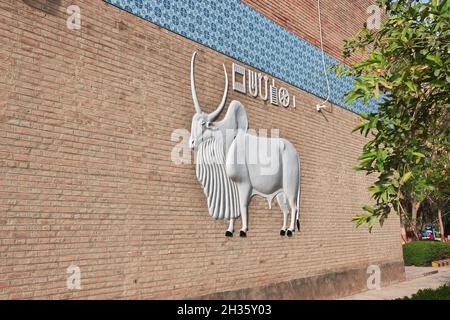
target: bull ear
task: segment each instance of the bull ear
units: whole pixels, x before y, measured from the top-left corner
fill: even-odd
[[[235,117],[236,126],[238,130],[242,130],[243,132],[247,132],[248,128],[248,116],[242,104],[240,103],[236,106]]]
[[[243,105],[238,101],[232,101],[229,106],[228,110],[224,119],[223,118],[224,127],[228,129],[235,129],[240,130],[247,133],[248,127],[248,117]]]

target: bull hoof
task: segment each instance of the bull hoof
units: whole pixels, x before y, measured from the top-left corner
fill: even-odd
[[[292,237],[293,233],[291,230],[287,230],[287,235],[288,237]]]
[[[233,237],[233,233],[227,230],[225,233],[225,236],[228,237]]]
[[[286,235],[286,231],[282,229],[281,231],[280,229],[280,236],[285,236]]]
[[[240,237],[246,237],[246,231],[245,233],[242,229],[240,232]]]

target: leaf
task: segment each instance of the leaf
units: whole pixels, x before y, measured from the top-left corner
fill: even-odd
[[[383,189],[378,186],[370,186],[368,190],[373,193],[378,193],[383,191]]]
[[[411,153],[415,156],[416,156],[416,158],[415,163],[418,164],[420,163],[421,159],[422,159],[426,156],[425,155],[419,152],[415,152]]]
[[[388,201],[388,192],[386,191],[382,193],[381,198],[384,203],[387,203]]]
[[[383,172],[384,170],[384,165],[383,161],[377,161],[376,163],[376,167],[379,172]]]
[[[360,117],[366,120],[368,120],[369,116],[367,113],[363,112],[360,114]]]
[[[366,123],[364,122],[359,124],[352,130],[352,133],[357,131],[360,130],[364,129],[364,128],[366,125]]]
[[[403,42],[407,42],[408,40],[406,36],[409,29],[409,22],[403,29],[400,37]]]
[[[361,160],[363,160],[368,158],[375,159],[377,154],[375,151],[366,152],[368,151],[365,152],[356,159]]]
[[[375,88],[373,92],[374,98],[377,99],[380,97],[380,92],[379,85],[378,82],[375,86]]]
[[[371,231],[375,218],[376,217],[371,214],[361,214],[354,216],[352,219],[352,221],[356,222],[356,228],[359,228],[362,224],[367,223],[369,229],[369,233]]]
[[[383,227],[385,220],[386,217],[384,215],[380,217],[379,220],[380,226]]]
[[[406,183],[412,176],[412,172],[410,171],[406,173],[402,176],[402,177],[400,181],[401,186],[402,185]]]
[[[374,223],[376,218],[375,216],[371,216],[371,218],[370,216],[367,222],[368,229],[370,233],[371,233],[373,226]]]
[[[376,213],[375,212],[375,210],[372,206],[368,205],[364,205],[366,206],[363,206],[363,210],[364,210],[372,214]]]
[[[356,92],[350,92],[350,93],[346,95],[345,100],[344,99],[345,104],[349,104],[358,99],[364,96],[363,95],[363,94]]]
[[[424,70],[429,68],[429,65],[425,65],[427,64],[423,65],[420,65],[415,68],[416,71],[420,72]]]
[[[416,90],[417,90],[415,85],[411,80],[407,80],[409,81],[406,81],[406,84],[410,90],[416,92]]]
[[[389,89],[392,89],[393,87],[394,86],[390,83],[384,80],[380,79],[379,81],[381,85],[382,84],[385,88]]]
[[[433,62],[438,65],[442,65],[442,61],[440,57],[436,55],[427,55],[425,58],[429,61]]]

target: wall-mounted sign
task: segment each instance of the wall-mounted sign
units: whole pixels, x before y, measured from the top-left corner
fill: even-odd
[[[295,229],[295,222],[299,230],[300,169],[300,159],[293,145],[285,139],[275,138],[259,137],[248,132],[248,118],[244,107],[240,102],[235,100],[230,103],[224,119],[220,121],[215,121],[225,106],[228,90],[228,77],[224,64],[225,80],[225,87],[222,99],[218,107],[211,113],[202,112],[196,93],[194,73],[196,52],[194,52],[191,62],[191,91],[196,113],[193,115],[189,144],[196,154],[196,176],[202,186],[207,199],[209,215],[217,219],[229,219],[229,226],[225,235],[231,237],[234,231],[234,221],[242,215],[242,227],[240,231],[240,237],[246,237],[248,229],[248,216],[247,211],[250,200],[255,195],[265,197],[270,206],[274,196],[283,212],[283,224],[279,234],[291,236]],[[237,65],[233,65],[233,88],[245,94],[246,90],[245,81],[235,81],[238,74],[245,77],[245,69]],[[280,87],[271,99],[272,103],[280,103],[284,106],[289,106],[289,94]],[[249,90],[252,96],[260,95],[262,99],[267,99],[267,90],[263,94],[254,80]],[[248,77],[263,83],[262,77],[252,75]],[[290,206],[291,212],[290,225],[287,229],[287,222]]]
[[[284,87],[278,88],[275,84],[275,79],[269,79],[269,77],[260,73],[257,73],[251,70],[246,70],[246,68],[238,64],[234,63],[232,65],[232,88],[236,91],[247,95],[247,86],[248,88],[248,92],[252,97],[256,98],[258,97],[264,101],[270,99],[270,103],[276,106],[280,105],[286,108],[291,107],[296,108],[296,103],[295,96],[290,97],[288,89]]]

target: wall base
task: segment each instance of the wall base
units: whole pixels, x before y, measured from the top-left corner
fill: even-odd
[[[311,277],[303,278],[257,287],[215,293],[197,297],[199,299],[224,300],[251,300],[255,299],[278,300],[299,300],[322,299],[333,299],[350,295],[367,290],[367,282],[368,276],[367,266],[339,271]],[[404,264],[403,261],[380,264],[382,287],[387,285],[405,280]]]

